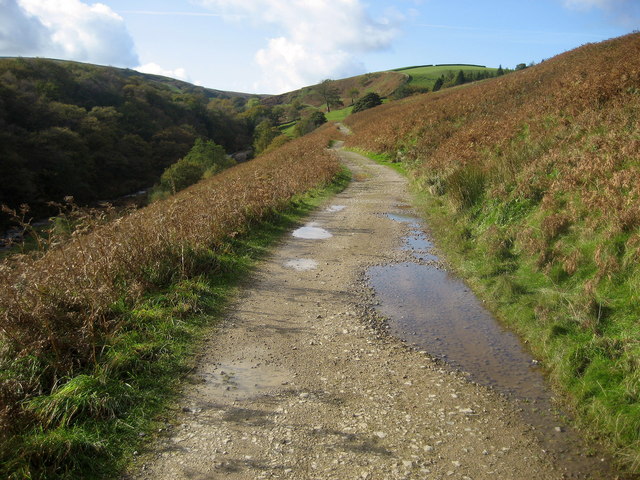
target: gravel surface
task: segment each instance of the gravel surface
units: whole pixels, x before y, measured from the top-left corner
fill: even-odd
[[[288,236],[260,266],[228,312],[222,325],[211,338],[175,412],[175,420],[141,456],[127,478],[146,479],[492,479],[554,479],[567,478],[557,457],[544,451],[529,426],[523,422],[507,399],[434,362],[426,353],[412,350],[382,332],[369,305],[374,301],[361,275],[367,267],[396,259],[404,227],[385,216],[399,204],[410,203],[406,180],[397,173],[356,154],[336,150],[355,176],[351,185],[308,219],[307,232],[322,229],[333,236],[327,238],[311,239]]]

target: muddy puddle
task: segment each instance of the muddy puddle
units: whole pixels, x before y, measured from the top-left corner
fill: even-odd
[[[391,333],[445,361],[454,367],[469,373],[472,379],[507,394],[514,394],[520,398],[540,400],[547,397],[542,377],[531,357],[526,354],[516,336],[500,327],[464,283],[453,277],[449,273],[427,265],[405,262],[398,264],[370,268],[368,272],[372,285],[380,302],[379,312],[391,319],[390,326]]]
[[[327,207],[326,211],[330,213],[340,212],[341,211],[345,209],[347,207],[344,205],[332,205],[328,207]]]
[[[438,257],[432,253],[433,243],[427,238],[422,229],[419,220],[415,217],[407,215],[393,214],[391,213],[386,216],[395,221],[407,224],[409,228],[409,233],[404,239],[404,244],[401,250],[410,251],[413,257],[419,260],[430,262],[435,262],[439,261]]]
[[[545,447],[562,455],[570,478],[583,478],[585,474],[602,475],[596,478],[610,478],[608,465],[599,458],[586,457],[579,437],[554,412],[551,391],[546,385],[540,368],[516,335],[502,327],[463,281],[443,269],[443,265],[435,252],[420,220],[405,209],[397,208],[402,213],[388,213],[387,217],[408,227],[402,248],[410,254],[405,262],[371,267],[365,272],[378,300],[377,311],[388,319],[389,332],[417,349],[422,350],[452,367],[468,374],[470,379],[509,396],[519,406],[523,416],[537,431],[538,436]]]
[[[317,269],[318,266],[318,262],[312,259],[307,259],[301,258],[299,259],[293,259],[286,261],[284,265],[285,267],[293,269],[297,271],[307,271]]]
[[[330,232],[325,229],[318,226],[316,222],[312,222],[293,231],[292,234],[296,238],[317,240],[329,238],[333,236]]]
[[[198,392],[204,399],[215,400],[221,397],[232,398],[236,400],[247,399],[261,395],[282,387],[290,378],[289,373],[271,366],[241,361],[231,364],[212,364],[199,374],[201,382],[198,386]]]

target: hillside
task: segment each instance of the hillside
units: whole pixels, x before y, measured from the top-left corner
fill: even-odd
[[[340,171],[339,163],[325,148],[334,129],[325,128],[252,161],[229,168],[169,197],[110,222],[105,216],[74,218],[79,227],[74,234],[57,233],[47,250],[0,261],[0,460],[0,478],[115,478],[142,438],[141,433],[157,430],[157,417],[175,396],[177,383],[189,369],[190,357],[206,330],[210,331],[237,282],[248,275],[252,258],[259,257],[295,218],[313,206],[313,197],[304,192],[328,186]]]
[[[384,155],[389,161],[402,163],[416,178],[416,187],[424,193],[425,210],[438,239],[462,275],[482,295],[503,320],[521,333],[585,428],[608,439],[623,463],[637,472],[640,468],[640,253],[640,34],[636,33],[602,43],[586,45],[526,69],[493,80],[389,103],[349,117],[346,122],[355,133],[347,140],[349,146]]]
[[[442,77],[444,82],[448,81],[452,82],[461,70],[468,82],[496,76],[498,72],[498,68],[488,68],[484,66],[476,65],[452,64],[445,65],[432,65],[418,66],[395,69],[394,71],[407,75],[409,78],[407,84],[413,87],[432,90],[438,79]]]
[[[80,203],[111,199],[147,187],[156,182],[162,170],[183,156],[191,147],[197,137],[212,139],[230,152],[244,148],[251,143],[251,125],[240,117],[249,96],[202,88],[175,80],[116,68],[47,59],[1,58],[0,63],[0,175],[0,203],[14,208],[27,203],[38,213],[46,213],[45,203],[71,195]]]
[[[376,72],[332,81],[332,85],[337,89],[339,97],[345,105],[350,105],[353,100],[368,92],[375,92],[384,97],[388,96],[408,80],[407,76],[401,73],[393,72]],[[303,105],[310,105],[317,108],[322,107],[324,100],[317,90],[318,85],[310,86],[294,91],[279,95],[270,96],[263,99],[263,104],[273,106],[283,104],[290,104],[297,102]]]

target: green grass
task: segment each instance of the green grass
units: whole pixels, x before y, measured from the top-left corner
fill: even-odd
[[[411,76],[411,79],[409,85],[418,87],[422,87],[431,89],[437,79],[442,75],[446,76],[450,72],[457,74],[461,69],[466,74],[470,72],[484,71],[488,70],[492,72],[498,71],[496,68],[477,67],[462,65],[449,65],[445,66],[438,66],[418,67],[396,70],[394,70]]]
[[[295,134],[294,130],[297,123],[296,121],[293,121],[277,126],[281,133],[285,134],[293,138],[295,138]]]
[[[345,119],[349,115],[351,114],[352,106],[351,106],[338,110],[332,110],[331,112],[325,113],[328,122],[339,122]],[[282,133],[287,135],[293,138],[295,137],[295,127],[298,122],[294,121],[281,125],[278,127]],[[324,108],[320,110],[324,112]]]
[[[573,413],[576,424],[586,433],[595,437],[604,437],[611,450],[626,468],[637,473],[640,468],[640,376],[638,368],[640,328],[637,320],[640,316],[637,288],[640,271],[636,265],[599,285],[593,293],[585,293],[585,282],[592,277],[595,269],[589,262],[582,263],[572,275],[567,275],[561,265],[551,265],[548,272],[541,272],[534,258],[519,250],[513,225],[535,224],[536,208],[528,207],[509,218],[504,204],[479,201],[463,210],[457,209],[449,199],[420,193],[420,210],[426,218],[439,246],[453,266],[501,320],[526,340],[533,353],[542,361],[551,383]],[[589,244],[572,243],[574,247],[590,254],[593,249]],[[568,244],[572,242],[570,234],[563,239]],[[601,243],[594,232],[593,244]]]
[[[85,479],[117,477],[143,443],[168,420],[167,407],[175,401],[177,392],[194,363],[194,355],[201,347],[203,337],[215,327],[229,300],[248,277],[256,263],[289,228],[328,198],[344,188],[350,180],[349,171],[343,170],[330,185],[295,198],[284,211],[274,213],[267,220],[252,226],[247,234],[230,239],[215,251],[199,252],[196,260],[202,268],[200,275],[173,283],[166,288],[148,295],[143,301],[134,305],[118,302],[112,306],[112,316],[119,326],[117,332],[102,345],[94,365],[72,378],[60,378],[56,389],[50,394],[31,399],[26,406],[35,426],[1,444],[0,459],[0,477],[10,479]],[[39,370],[36,359],[28,358],[10,365],[4,365],[0,380],[9,382],[14,375],[24,377]]]
[[[387,166],[395,170],[403,175],[407,175],[408,172],[407,165],[401,162],[397,162],[392,159],[390,155],[382,153],[378,153],[365,150],[358,148],[350,148],[346,150],[348,150],[359,154],[367,157],[373,160],[382,165]]]
[[[330,112],[324,114],[329,122],[339,122],[345,119],[349,114],[350,116],[353,106],[349,106],[338,110],[333,110]]]

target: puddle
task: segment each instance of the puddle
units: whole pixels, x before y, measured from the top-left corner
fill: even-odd
[[[410,228],[409,235],[403,238],[404,244],[401,250],[410,251],[415,259],[427,262],[436,262],[440,259],[430,251],[435,247],[432,242],[427,238],[417,217],[389,213],[385,215],[394,221],[407,224]],[[398,205],[395,207],[406,209],[411,207],[404,205]]]
[[[372,267],[367,272],[372,286],[381,302],[380,312],[390,319],[391,333],[470,374],[473,380],[492,387],[503,393],[514,395],[520,399],[539,400],[548,398],[542,375],[534,365],[532,357],[525,351],[516,335],[504,329],[482,305],[465,283],[433,265],[406,262],[397,264]],[[424,232],[419,218],[406,214],[387,213],[387,217],[395,221],[407,224],[410,230],[404,239],[403,250],[410,250],[416,259],[439,261],[438,257],[432,253],[433,245]]]
[[[414,228],[418,228],[420,225],[419,218],[407,215],[388,213],[387,212],[386,216],[391,219],[398,222],[403,223],[407,223],[410,227]]]
[[[326,211],[332,213],[339,212],[345,209],[347,207],[344,205],[332,205],[326,209]]]
[[[577,434],[553,413],[552,394],[546,384],[539,367],[523,346],[518,337],[500,325],[462,280],[437,267],[440,261],[432,251],[433,245],[424,232],[420,219],[409,215],[388,213],[388,218],[408,225],[410,231],[403,239],[402,250],[410,250],[414,259],[427,261],[427,264],[408,262],[372,267],[367,270],[367,276],[379,302],[378,311],[389,319],[389,333],[467,373],[472,380],[510,396],[518,404],[524,420],[535,427],[539,439],[546,448],[557,453],[570,478],[593,475],[597,478],[613,478],[608,462],[584,455],[585,447]]]
[[[311,222],[302,227],[299,228],[293,231],[292,235],[297,238],[306,239],[325,239],[329,238],[333,236],[330,232],[322,228],[317,226],[316,222]]]
[[[260,364],[257,365],[242,361],[234,364],[217,364],[209,365],[200,375],[204,382],[198,386],[199,393],[205,397],[211,399],[218,397],[223,397],[237,399],[248,399],[280,388],[290,380],[290,376],[287,372],[268,366]]]
[[[542,376],[533,363],[533,359],[525,352],[516,336],[499,325],[462,281],[452,277],[449,273],[430,266],[406,262],[392,265],[371,267],[367,272],[372,286],[381,304],[378,311],[391,319],[390,328],[391,333],[470,374],[473,380],[492,387],[503,393],[512,394],[520,398],[541,400],[547,397]]]
[[[318,267],[318,262],[312,259],[293,259],[285,262],[284,267],[291,268],[298,271],[304,271],[313,270]]]

